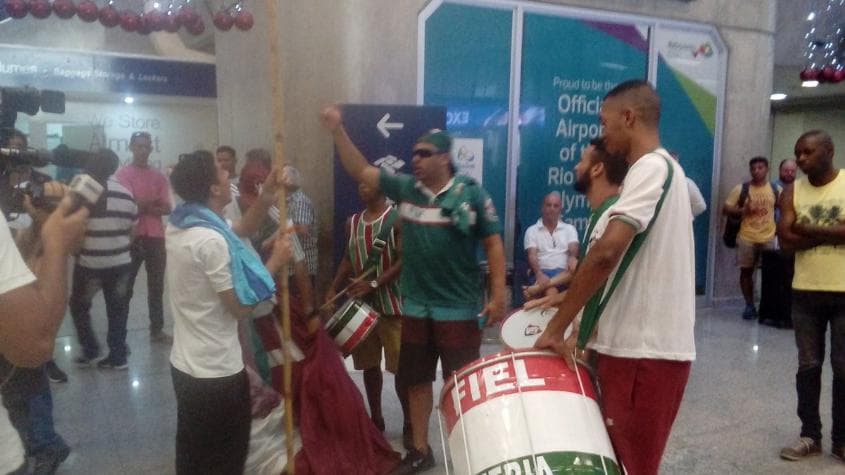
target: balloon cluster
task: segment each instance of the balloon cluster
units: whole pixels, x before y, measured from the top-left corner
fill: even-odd
[[[801,81],[818,81],[818,83],[838,83],[845,80],[845,0],[828,0],[827,6],[821,6],[816,10],[810,11],[806,19],[808,23],[808,30],[805,35],[806,45],[804,51],[806,66],[800,73]]]
[[[11,18],[20,19],[29,15],[42,20],[53,14],[62,19],[69,19],[75,15],[84,22],[91,23],[98,21],[104,26],[109,28],[119,26],[125,31],[145,34],[161,31],[173,33],[182,28],[194,35],[200,35],[206,30],[202,17],[194,7],[192,0],[185,0],[179,3],[171,3],[164,8],[159,3],[155,3],[153,8],[141,14],[130,8],[118,9],[114,0],[109,0],[101,7],[93,0],[82,0],[76,4],[71,0],[5,0],[5,10]],[[214,15],[213,23],[220,30],[227,31],[234,26],[243,31],[251,29],[254,24],[253,15],[239,2],[223,8]]]

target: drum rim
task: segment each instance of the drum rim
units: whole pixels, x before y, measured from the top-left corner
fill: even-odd
[[[350,298],[327,320],[323,326],[323,327],[328,333],[334,327],[346,312],[350,306],[357,302],[362,307],[370,311],[377,313],[374,308],[362,300],[357,298]]]

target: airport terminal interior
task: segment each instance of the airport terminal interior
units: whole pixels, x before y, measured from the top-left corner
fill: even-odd
[[[64,113],[20,111],[14,124],[36,149],[111,149],[124,167],[133,160],[132,142],[140,131],[150,140],[149,166],[169,174],[186,153],[227,145],[236,150],[240,172],[251,149],[266,149],[297,169],[299,190],[313,202],[313,252],[319,253],[310,271],[316,306],[322,305],[347,244],[348,218],[362,209],[356,185],[340,165],[321,109],[339,103],[345,129],[366,158],[389,173],[412,172],[412,148],[433,129],[445,129],[451,136],[452,169],[482,184],[500,221],[507,279],[507,313],[519,310],[534,262],[527,252],[526,230],[543,220],[542,202],[551,192],[558,195],[562,219],[582,238],[590,220],[590,203],[578,192],[575,168],[592,139],[601,136],[600,111],[604,95],[627,79],[648,80],[661,100],[661,142],[696,186],[705,209],[692,221],[695,309],[695,361],[659,469],[664,474],[844,474],[845,460],[831,456],[832,374],[828,344],[821,379],[822,454],[797,461],[783,460],[780,449],[795,442],[801,430],[796,396],[797,349],[786,288],[773,287],[784,269],[754,264],[751,313],[741,291],[737,251],[723,245],[724,205],[749,178],[749,159],[763,156],[769,163],[764,181],[779,182],[782,162],[795,158],[796,141],[806,130],[823,129],[834,145],[833,167],[845,167],[845,0],[277,0],[271,16],[264,0],[83,0],[0,0],[0,89],[28,86],[65,93]],[[77,364],[83,351],[68,309],[58,332],[53,358],[67,380],[50,382],[55,430],[71,449],[65,461],[42,473],[85,475],[176,474],[177,409],[169,338],[149,338],[147,269],[140,269],[129,306],[126,365],[119,369]],[[436,465],[425,473],[463,475],[449,460],[458,457],[440,413],[443,380],[434,382],[434,410],[429,422],[429,443]],[[383,371],[384,438],[397,453],[404,454],[402,409],[393,388],[395,375]],[[499,326],[482,330],[481,357],[507,350]],[[91,309],[93,331],[105,347],[107,327],[105,302],[100,292]],[[343,365],[360,393],[349,395],[356,405],[366,406],[364,375],[347,357]],[[165,286],[164,334],[174,335],[174,316]],[[471,473],[533,474],[527,462],[500,471],[475,469]],[[491,438],[507,439],[508,434],[470,435],[464,443],[481,448]],[[54,164],[38,169],[58,180],[68,169]],[[600,434],[576,434],[571,437],[608,439],[600,422]]]

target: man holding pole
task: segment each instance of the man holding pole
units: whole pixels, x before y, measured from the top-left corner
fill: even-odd
[[[432,468],[435,462],[428,440],[428,426],[433,404],[433,384],[438,357],[442,364],[444,377],[479,357],[481,334],[479,316],[489,318],[488,324],[502,319],[505,308],[504,248],[499,234],[500,224],[491,200],[486,191],[469,178],[455,175],[450,153],[451,137],[442,131],[433,131],[420,138],[414,146],[412,154],[413,175],[393,175],[370,164],[349,138],[343,125],[341,110],[335,105],[322,110],[321,121],[332,136],[341,163],[352,178],[384,193],[398,203],[403,232],[400,286],[404,299],[404,313],[398,378],[408,389],[414,448],[409,451],[394,474],[412,474]],[[476,252],[479,241],[484,246],[490,270],[491,300],[480,314],[482,296]]]
[[[562,355],[572,365],[572,340],[564,341],[564,332],[581,308],[586,306],[581,322],[579,347],[597,329],[595,340],[587,345],[597,353],[597,374],[602,384],[605,423],[616,453],[629,475],[657,475],[668,437],[682,399],[695,351],[694,336],[694,254],[691,213],[685,176],[680,166],[661,145],[659,136],[660,100],[652,86],[641,79],[621,83],[606,95],[600,113],[606,149],[610,154],[623,156],[630,166],[618,201],[608,209],[608,221],[601,237],[593,242],[558,307],[558,311],[536,343],[536,348],[548,348]]]

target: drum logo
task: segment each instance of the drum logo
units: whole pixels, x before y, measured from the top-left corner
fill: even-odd
[[[486,399],[528,388],[538,388],[547,385],[544,377],[529,377],[524,359],[514,358],[488,365],[458,380],[452,394],[455,407],[462,407],[466,410]],[[461,401],[468,397],[470,398],[462,406]]]
[[[539,325],[530,324],[525,327],[524,332],[524,336],[530,336],[537,335],[541,333],[542,333],[542,329]]]

